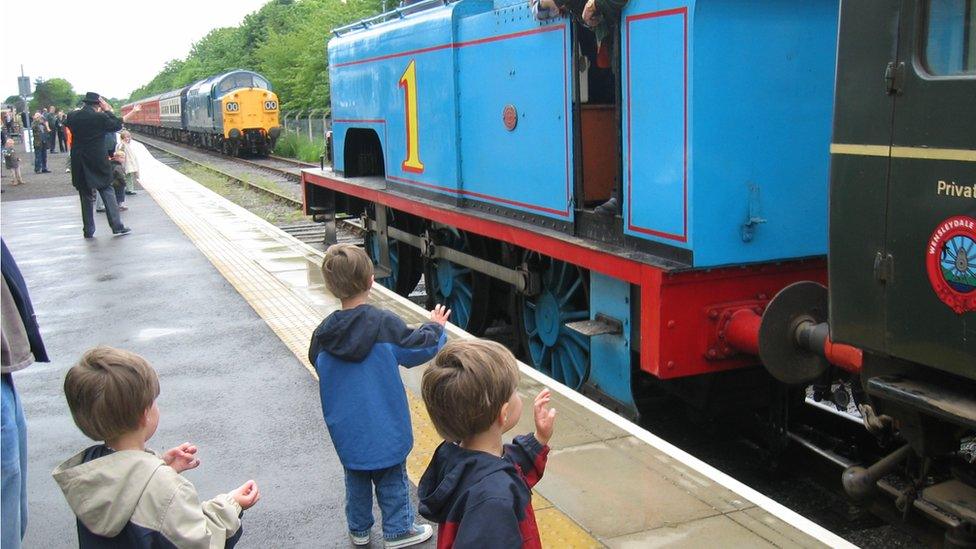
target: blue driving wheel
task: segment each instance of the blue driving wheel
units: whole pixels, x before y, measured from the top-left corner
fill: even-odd
[[[536,256],[528,261],[537,265],[541,273],[541,292],[534,296],[523,296],[521,300],[521,316],[525,341],[533,366],[558,381],[574,389],[579,389],[587,379],[589,372],[589,340],[585,336],[566,327],[567,323],[589,318],[588,299],[588,283],[584,271],[568,263]]]
[[[482,335],[487,328],[489,316],[490,280],[487,276],[442,258],[426,262],[425,271],[425,282],[429,298],[433,303],[446,305],[452,311],[449,321],[473,335]],[[475,236],[454,229],[442,228],[433,233],[434,241],[437,246],[445,246],[469,253],[484,258],[482,247],[483,242]]]
[[[391,275],[383,278],[376,277],[376,282],[404,296],[408,296],[416,287],[422,274],[421,267],[422,261],[418,249],[393,239],[388,239],[389,254],[391,270]],[[396,211],[387,209],[387,219],[389,225],[409,232],[417,232],[412,222],[403,215],[399,215]],[[376,266],[379,262],[379,245],[374,233],[368,233],[365,244],[368,253]]]

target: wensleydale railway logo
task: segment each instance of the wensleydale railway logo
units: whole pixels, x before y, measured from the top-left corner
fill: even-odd
[[[927,269],[930,282],[938,297],[958,314],[976,310],[976,219],[965,216],[956,216],[941,222],[932,235],[927,246]]]

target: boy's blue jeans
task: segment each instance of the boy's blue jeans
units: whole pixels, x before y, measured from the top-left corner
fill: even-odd
[[[26,482],[27,465],[26,434],[26,424],[20,400],[14,387],[11,374],[2,374],[2,437],[0,437],[0,459],[2,459],[2,485],[0,485],[0,500],[2,500],[0,531],[0,547],[15,549],[21,547],[21,540],[26,530],[27,513]]]
[[[39,172],[47,169],[47,145],[39,148],[35,146],[34,157],[34,166],[35,172]]]
[[[412,530],[415,516],[410,496],[410,486],[405,467],[405,462],[389,468],[369,471],[345,469],[346,505],[347,522],[350,532],[358,536],[368,535],[374,523],[372,494],[374,484],[377,498],[382,515],[382,527],[385,539],[391,539],[408,533]]]

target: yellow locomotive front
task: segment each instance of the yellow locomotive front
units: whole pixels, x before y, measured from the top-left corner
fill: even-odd
[[[281,131],[279,124],[279,106],[277,94],[265,89],[253,87],[237,89],[221,97],[223,120],[223,135],[230,148],[229,153],[236,155],[243,151],[265,156],[272,150]]]

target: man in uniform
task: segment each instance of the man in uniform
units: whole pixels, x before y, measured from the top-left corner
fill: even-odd
[[[79,193],[81,202],[84,238],[93,238],[95,230],[94,215],[94,192],[98,193],[105,204],[108,221],[115,235],[128,234],[132,230],[122,224],[112,184],[112,167],[105,149],[105,133],[120,131],[124,120],[140,110],[138,105],[122,119],[115,116],[112,106],[97,93],[88,92],[83,100],[84,107],[68,114],[65,124],[70,130],[72,135],[71,162],[72,183]]]

